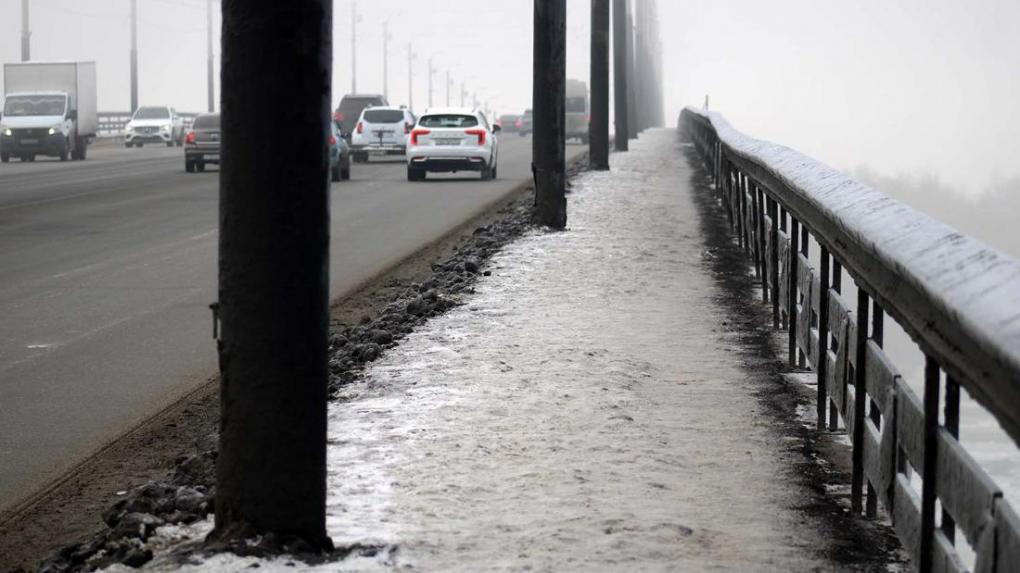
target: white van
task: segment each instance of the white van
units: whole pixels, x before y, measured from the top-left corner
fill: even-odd
[[[579,139],[582,144],[587,144],[589,139],[589,122],[590,112],[587,86],[583,81],[567,79],[566,83],[565,114],[565,139]]]

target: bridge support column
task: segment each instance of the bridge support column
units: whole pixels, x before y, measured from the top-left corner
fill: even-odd
[[[565,115],[566,57],[566,0],[534,0],[533,112],[534,122],[533,147],[533,167],[535,187],[535,218],[537,223],[554,228],[564,228],[567,220],[565,190]]]
[[[614,81],[615,151],[628,151],[629,147],[628,86],[627,76],[628,62],[628,51],[626,27],[627,13],[627,0],[613,0],[613,23]]]
[[[592,0],[591,31],[591,110],[590,133],[590,165],[594,170],[609,170],[609,45],[610,11],[609,0]]]
[[[222,328],[218,345],[221,375],[221,410],[215,526],[207,541],[215,545],[270,532],[303,539],[319,550],[331,547],[325,528],[329,241],[329,166],[327,156],[331,92],[332,0],[251,0],[223,2],[222,116],[223,160],[220,179],[219,312]]]

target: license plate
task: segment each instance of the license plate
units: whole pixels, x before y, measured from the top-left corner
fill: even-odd
[[[40,140],[34,139],[22,139],[19,141],[23,144],[30,145],[38,144]]]
[[[458,138],[452,139],[447,138],[445,139],[437,139],[435,140],[438,145],[453,146],[460,145],[462,139]]]

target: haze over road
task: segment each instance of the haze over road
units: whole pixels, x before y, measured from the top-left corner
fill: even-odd
[[[180,149],[150,148],[139,150],[96,148],[85,162],[13,162],[0,167],[0,510],[5,508],[63,472],[136,423],[188,393],[217,372],[209,304],[216,299],[218,173],[185,174]],[[426,183],[407,183],[403,161],[354,166],[351,181],[332,185],[331,296],[338,297],[451,230],[530,177],[531,141],[514,135],[501,137],[499,181],[481,182],[475,173],[431,177]],[[587,148],[567,146],[568,159]]]

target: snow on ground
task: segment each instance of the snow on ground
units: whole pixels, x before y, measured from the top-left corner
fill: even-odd
[[[319,567],[321,571],[409,568],[431,571],[526,570],[686,570],[796,571],[835,568],[821,556],[817,525],[795,509],[803,494],[788,473],[790,460],[754,392],[762,380],[732,331],[720,325],[727,315],[704,259],[704,248],[688,181],[692,175],[673,130],[645,133],[628,154],[613,155],[613,173],[586,172],[575,181],[567,232],[533,232],[497,255],[466,304],[429,323],[369,368],[364,382],[346,388],[345,399],[330,406],[328,530],[337,545],[358,543],[385,546],[378,556]],[[267,562],[221,555],[185,570],[243,570],[257,562],[261,569],[293,571],[285,559]]]

